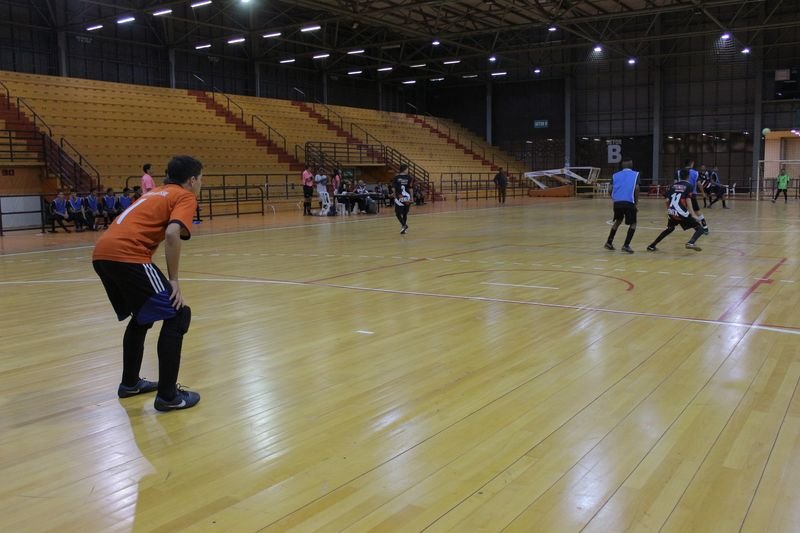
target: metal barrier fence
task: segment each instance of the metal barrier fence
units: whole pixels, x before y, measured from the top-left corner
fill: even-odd
[[[0,237],[6,232],[28,230],[40,228],[44,234],[47,220],[48,205],[44,197],[40,195],[4,195],[0,197]]]
[[[493,198],[497,197],[497,188],[493,180],[497,173],[491,172],[482,173],[468,172],[452,172],[450,173],[441,173],[437,192],[446,196],[450,195],[456,200],[473,200]],[[509,180],[506,191],[507,197],[527,196],[529,187],[527,183],[519,179]]]

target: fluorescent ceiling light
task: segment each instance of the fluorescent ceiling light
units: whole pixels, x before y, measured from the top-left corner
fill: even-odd
[[[281,32],[275,32],[271,33],[265,34],[261,37],[266,38],[271,38],[278,37],[282,35]]]
[[[381,67],[383,68],[378,68],[377,71],[382,72],[390,71],[394,68],[392,67]]]
[[[477,78],[478,77],[477,74],[473,74],[469,75],[463,75],[462,78],[467,79],[473,78]]]
[[[315,31],[321,29],[321,26],[317,25],[313,26],[311,26],[303,28],[301,28],[300,32],[308,32]]]
[[[327,53],[322,53],[324,54],[318,54],[313,56],[313,59],[320,59],[327,58],[331,55]]]
[[[729,33],[725,33],[723,34],[722,34],[721,38],[723,41],[728,40],[729,40],[731,36],[730,35]]]
[[[533,141],[531,140],[526,140],[526,142],[525,140],[526,144],[533,144]]]
[[[243,37],[239,37],[241,38],[235,38],[227,41],[228,44],[236,44],[245,42],[245,38]]]
[[[432,43],[433,46],[437,46],[440,45],[440,41],[438,40],[434,40]]]
[[[363,49],[360,49],[356,50],[352,50],[347,52],[348,55],[360,54],[365,53],[365,50]]]
[[[350,71],[346,74],[351,75],[357,75],[362,73],[362,70],[357,70],[355,71]]]
[[[750,49],[749,47],[745,47],[742,51],[741,53],[745,54],[749,54],[751,50]]]
[[[635,58],[629,58],[627,62],[629,63],[627,64],[633,65],[637,62]]]
[[[541,69],[540,68],[536,68],[532,71],[536,74],[540,74],[541,73]]]
[[[410,68],[421,68],[426,66],[426,64],[422,63],[424,64],[418,64],[410,65]]]
[[[495,72],[491,73],[491,76],[495,77],[498,76],[503,76],[507,75],[507,72],[503,71],[501,72]]]
[[[460,60],[451,60],[447,61],[442,62],[444,63],[442,64],[447,65],[457,64],[461,62]]]
[[[433,78],[429,81],[435,82],[444,81],[445,78],[441,77],[437,78]]]
[[[496,56],[490,56],[488,59],[488,61],[492,62],[496,62],[497,60]]]
[[[104,25],[101,24],[92,26],[86,28],[86,31],[95,31],[103,28],[103,26]]]
[[[196,50],[210,48],[211,46],[211,44],[203,44],[199,45],[196,45],[195,48]]]
[[[552,25],[548,27],[548,31],[550,32],[554,32],[557,31],[557,27]]]
[[[291,58],[293,59],[288,59],[280,60],[281,65],[282,64],[286,64],[295,62],[295,59]]]
[[[191,4],[190,7],[193,8],[201,7],[212,3],[212,0],[202,0],[202,1]]]
[[[416,80],[409,80],[407,81],[403,81],[402,84],[410,85],[411,84],[415,84],[416,82]]]
[[[135,20],[135,17],[134,17],[130,16],[132,17],[128,17],[121,19],[120,19],[116,22],[119,24],[123,24],[127,23],[132,22]]]
[[[172,9],[164,9],[152,13],[153,16],[161,16],[166,15],[172,13]]]
[[[593,50],[595,53],[599,53],[602,52],[602,47],[600,45],[596,45]]]

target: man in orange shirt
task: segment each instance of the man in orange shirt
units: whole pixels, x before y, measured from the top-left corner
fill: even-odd
[[[109,229],[98,241],[93,254],[93,267],[103,283],[109,299],[120,321],[130,318],[123,339],[123,373],[117,396],[124,398],[157,390],[154,407],[161,412],[192,407],[200,401],[200,395],[177,387],[183,335],[187,332],[191,321],[191,310],[184,302],[178,282],[178,270],[182,240],[188,240],[202,182],[202,164],[190,156],[176,156],[169,162],[163,187],[158,187],[147,193],[114,220]],[[163,321],[158,341],[159,381],[155,383],[139,377],[142,361],[146,334],[156,321]],[[151,260],[161,241],[165,241],[165,252],[168,274],[167,278]]]

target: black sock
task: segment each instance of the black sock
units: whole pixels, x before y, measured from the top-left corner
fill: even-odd
[[[695,232],[689,242],[690,244],[694,244],[704,233],[703,229],[704,228],[700,227],[695,230]]]
[[[607,241],[609,244],[613,243],[617,230],[617,228],[616,227],[612,227],[609,234]]]
[[[123,340],[123,369],[122,384],[129,387],[135,386],[138,382],[140,378],[139,373],[140,373],[143,356],[144,344],[146,335],[152,324],[148,324],[143,326],[138,323],[135,318],[131,318],[126,328]]]
[[[159,366],[159,379],[158,396],[165,400],[170,400],[174,399],[177,389],[177,381],[180,364],[183,334],[179,330],[178,317],[164,320],[159,337],[157,346]]]
[[[627,233],[626,238],[624,244],[625,248],[629,246],[635,232],[635,227],[629,227]]]
[[[662,232],[653,242],[653,243],[649,246],[654,247],[659,243],[666,237],[674,231],[674,227],[669,227],[663,231]]]

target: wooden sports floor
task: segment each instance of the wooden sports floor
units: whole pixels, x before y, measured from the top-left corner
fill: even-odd
[[[173,413],[156,413],[151,395],[118,400],[123,324],[117,322],[89,263],[94,234],[10,235],[2,238],[0,332],[0,527],[4,531],[523,531],[527,532],[714,531],[797,531],[800,527],[800,275],[799,266],[800,205],[734,201],[732,210],[705,210],[711,229],[699,253],[682,248],[690,234],[677,230],[652,254],[644,248],[666,225],[661,201],[643,199],[633,255],[603,250],[612,208],[608,199],[521,200],[498,209],[492,201],[450,202],[412,210],[406,237],[392,215],[315,218],[292,213],[203,222],[183,248],[182,287],[195,319],[185,339],[180,382],[203,395],[197,408]],[[155,327],[148,340],[143,376],[156,378]]]

